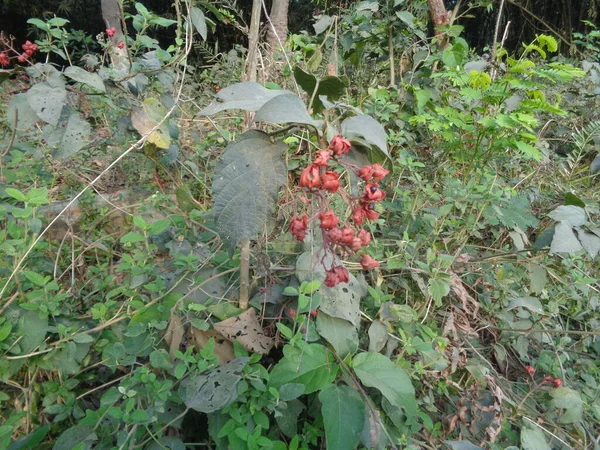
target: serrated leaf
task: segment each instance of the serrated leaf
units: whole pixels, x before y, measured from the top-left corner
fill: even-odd
[[[77,113],[73,113],[69,118],[63,135],[59,147],[53,152],[53,156],[57,159],[64,159],[74,155],[86,145],[88,138],[91,133],[91,124],[85,120]]]
[[[579,251],[583,249],[583,247],[575,235],[571,223],[567,221],[563,221],[556,225],[554,234],[550,248],[550,253],[571,253]]]
[[[183,381],[179,389],[179,394],[184,402],[188,407],[200,412],[208,413],[221,409],[234,401],[237,396],[237,385],[241,379],[243,369],[251,358],[243,357],[237,358],[220,368],[211,370],[199,375],[193,376]]]
[[[327,442],[327,450],[350,450],[355,448],[359,442],[365,421],[365,405],[357,391],[348,386],[343,386],[331,385],[319,393],[318,397],[321,403],[321,408],[325,430],[325,434]]]
[[[585,211],[582,207],[578,206],[570,205],[561,205],[549,213],[548,212],[548,216],[558,222],[567,221],[573,226],[581,226],[585,224],[587,220]]]
[[[323,338],[329,342],[342,359],[351,354],[355,353],[358,349],[359,340],[357,331],[354,325],[348,321],[327,315],[321,311],[318,315],[316,321],[316,327],[317,331]]]
[[[225,110],[237,109],[254,112],[259,110],[262,106],[274,97],[287,94],[291,94],[291,92],[286,90],[270,90],[265,88],[260,84],[256,82],[244,82],[234,84],[220,90],[216,97],[216,101],[212,103],[197,114],[209,116]]]
[[[192,7],[190,12],[192,24],[193,24],[196,30],[200,35],[205,42],[207,38],[207,29],[206,20],[203,11],[196,7]]]
[[[256,112],[255,119],[256,122],[267,122],[277,124],[284,124],[293,123],[310,125],[318,129],[322,127],[322,121],[312,119],[308,113],[302,100],[294,94],[290,93],[288,94],[280,95],[273,98],[267,102]]]
[[[303,71],[299,66],[294,67],[294,77],[300,87],[307,93],[309,98],[314,97],[312,108],[315,113],[319,113],[326,108],[321,97],[324,96],[331,102],[338,100],[344,94],[348,84],[348,79],[331,76],[326,76],[319,80],[318,87],[316,77]],[[317,92],[315,93],[315,87]]]
[[[418,410],[415,395],[415,391],[410,378],[406,372],[400,367],[396,365],[388,358],[378,353],[368,352],[364,352],[354,357],[352,363],[352,367],[357,376],[365,386],[373,387],[379,390],[382,394],[392,405],[403,409],[409,417],[414,417]]]
[[[71,450],[83,443],[83,448],[87,449],[91,448],[92,442],[97,440],[97,436],[92,428],[90,427],[80,425],[76,425],[63,432],[53,446],[53,450]]]
[[[149,133],[163,118],[167,113],[166,109],[157,98],[147,98],[140,107],[136,107],[131,114],[131,119],[133,127],[137,130],[139,134],[143,136]],[[148,142],[155,144],[158,148],[168,149],[171,142],[168,122],[164,121],[159,128],[153,131],[148,137]]]
[[[381,124],[370,116],[363,115],[360,115],[347,118],[342,122],[341,127],[342,135],[352,141],[365,141],[372,150],[369,155],[371,162],[383,164],[389,167],[391,164],[391,159],[388,152],[387,141],[387,134]]]
[[[67,96],[65,88],[59,85],[54,87],[50,86],[47,82],[41,82],[33,85],[27,93],[28,103],[37,116],[44,121],[54,126],[57,125]]]
[[[233,248],[244,238],[253,238],[260,233],[275,209],[278,191],[287,179],[287,172],[282,155],[286,145],[279,143],[273,144],[266,134],[252,129],[229,144],[216,167],[213,180],[212,193],[214,202],[213,212],[219,234]]]
[[[559,408],[565,410],[559,419],[559,423],[569,424],[581,421],[583,412],[583,402],[579,393],[572,389],[566,387],[550,390],[550,396],[552,397],[551,406],[555,408]]]
[[[521,431],[521,444],[524,450],[552,450],[548,444],[544,433],[541,429],[537,428],[527,428],[523,427]]]
[[[282,386],[289,383],[296,383],[305,385],[305,393],[308,394],[323,389],[332,383],[338,371],[338,367],[332,354],[326,347],[318,344],[308,344],[305,350],[287,345],[283,349],[284,356],[274,367],[270,375],[269,385],[277,389]]]
[[[74,81],[86,84],[102,92],[106,92],[106,88],[102,79],[98,74],[88,72],[82,68],[75,66],[69,66],[64,70],[64,75],[74,80]]]

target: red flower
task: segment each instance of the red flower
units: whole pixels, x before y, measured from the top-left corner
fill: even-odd
[[[563,380],[560,378],[554,378],[553,381],[553,386],[556,388],[560,388],[562,386]]]
[[[330,142],[329,147],[335,155],[347,154],[351,148],[351,144],[349,140],[340,135],[336,135]]]
[[[367,204],[364,208],[365,215],[369,220],[374,221],[378,219],[380,214],[376,212],[374,203]]]
[[[369,245],[371,240],[371,234],[362,228],[359,232],[357,237],[361,240],[361,245],[365,247]]]
[[[316,309],[310,312],[310,316],[313,318],[316,318],[318,314],[318,309]]]
[[[24,54],[19,55],[17,59],[18,61],[18,62],[22,63],[26,62],[28,57],[26,53],[22,53]]]
[[[112,27],[106,29],[106,33],[108,37],[112,37],[114,36],[116,32],[116,28]]]
[[[302,171],[299,183],[300,187],[306,187],[310,189],[317,188],[321,187],[321,179],[319,173],[319,167],[315,165],[311,164],[304,169]]]
[[[342,266],[335,266],[326,272],[326,278],[324,284],[329,287],[333,287],[342,282],[347,283],[349,280],[349,274],[346,268]]]
[[[339,182],[339,173],[332,171],[326,171],[321,177],[322,184],[322,188],[332,193],[336,193],[339,188],[340,183]]]
[[[314,162],[313,164],[319,166],[326,166],[328,165],[328,161],[331,157],[331,153],[328,149],[324,149],[317,152],[317,157]]]
[[[307,216],[305,214],[301,219],[297,218],[293,219],[290,223],[289,230],[294,236],[298,241],[302,241],[305,239],[308,222]]]
[[[38,50],[38,45],[33,43],[31,43],[28,39],[22,46],[23,50],[30,56],[33,55],[34,52]]]
[[[122,41],[118,42],[117,46],[119,49],[123,49],[124,47],[124,43],[125,42]]]
[[[373,172],[373,166],[365,166],[361,168],[360,168],[358,172],[358,176],[362,179],[367,182],[372,178]]]
[[[1,54],[0,52],[0,65],[4,67],[9,66],[10,64],[10,59],[6,52],[2,52]]]
[[[528,364],[525,368],[525,370],[530,377],[533,377],[535,373],[536,369],[529,365]]]
[[[331,210],[329,210],[319,215],[320,222],[320,228],[325,229],[329,229],[337,227],[339,220],[336,216],[334,212]]]
[[[373,183],[366,184],[365,193],[361,199],[366,203],[372,202],[376,202],[382,200],[387,195],[382,191],[377,184]]]
[[[390,173],[389,170],[387,170],[380,165],[379,164],[375,164],[371,166],[373,171],[372,176],[373,180],[377,181],[381,180]]]
[[[380,264],[369,255],[366,254],[361,258],[360,263],[364,271],[365,270],[369,270],[377,268]]]
[[[353,212],[352,218],[355,224],[359,226],[362,225],[363,222],[366,216],[365,211],[362,207],[357,207]]]

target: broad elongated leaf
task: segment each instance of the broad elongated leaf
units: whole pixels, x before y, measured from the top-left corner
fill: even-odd
[[[148,98],[143,103],[140,108],[135,108],[131,116],[132,123],[135,129],[143,136],[150,132],[160,121],[167,113],[166,109],[157,98]],[[168,149],[171,141],[168,122],[164,121],[159,128],[153,131],[148,137],[148,141],[163,149]]]
[[[414,388],[408,374],[400,367],[396,365],[388,358],[378,353],[364,352],[354,357],[352,364],[353,369],[358,377],[364,385],[378,389],[382,394],[393,406],[402,408],[408,416],[415,416],[417,412],[417,406]]]
[[[205,42],[207,38],[207,26],[205,17],[203,11],[196,7],[192,7],[190,12],[191,16],[191,20],[196,30],[200,35]]]
[[[212,103],[202,110],[198,114],[209,116],[225,110],[237,109],[254,112],[259,110],[263,105],[273,98],[280,95],[291,94],[291,92],[286,90],[270,90],[265,88],[260,84],[256,82],[244,82],[231,85],[221,90],[216,96],[216,101]]]
[[[66,91],[64,87],[59,85],[53,87],[45,81],[32,86],[27,93],[28,102],[30,106],[39,118],[55,127],[60,119],[61,112],[66,100]]]
[[[556,225],[555,230],[550,249],[550,253],[570,253],[579,251],[583,249],[583,247],[577,238],[573,230],[572,225],[569,221],[563,221]]]
[[[348,386],[343,386],[331,385],[318,394],[321,405],[327,443],[327,450],[350,450],[356,447],[360,439],[361,434],[365,424],[365,405],[357,391]]]
[[[256,113],[255,118],[255,122],[268,122],[276,124],[284,124],[293,123],[310,125],[318,129],[322,126],[322,121],[312,119],[308,113],[304,104],[301,99],[294,94],[290,93],[288,94],[280,95],[273,98],[264,104]]]
[[[294,67],[294,76],[297,82],[304,91],[308,94],[309,98],[314,98],[312,108],[315,113],[321,112],[325,107],[320,97],[325,96],[328,101],[332,102],[339,99],[344,93],[347,87],[348,83],[347,79],[340,78],[332,76],[327,76],[320,79],[317,87],[317,78],[314,76],[303,71],[299,66]],[[315,93],[315,87],[317,92]]]
[[[102,79],[98,74],[88,72],[82,68],[75,66],[69,66],[64,70],[64,75],[74,80],[74,81],[86,84],[102,92],[106,92],[106,88]]]
[[[537,298],[529,296],[525,296],[523,297],[515,298],[510,301],[508,306],[505,310],[510,310],[515,308],[520,307],[528,309],[533,312],[540,314],[544,314],[543,307],[541,303]]]
[[[244,238],[254,238],[263,228],[275,209],[277,193],[286,180],[287,172],[282,154],[285,147],[282,143],[273,144],[266,134],[252,129],[229,144],[216,167],[212,189],[214,204],[213,211],[219,234],[233,248]]]
[[[17,94],[12,97],[6,113],[7,122],[11,129],[15,130],[15,119],[16,121],[16,127],[17,131],[24,131],[30,128],[40,120],[40,119],[30,105],[28,99],[27,93],[20,93],[22,94]]]
[[[60,145],[53,154],[54,157],[58,159],[63,159],[72,156],[80,150],[87,144],[87,140],[91,132],[91,125],[77,113],[73,113],[69,118]]]
[[[357,351],[359,342],[357,330],[353,324],[349,321],[330,316],[322,312],[317,317],[316,324],[317,332],[331,344],[340,357],[344,358],[348,355]]]
[[[560,417],[558,421],[566,424],[578,422],[582,419],[583,409],[583,402],[578,391],[565,387],[554,389],[550,392],[552,399],[551,405],[555,408],[564,409],[564,413]]]
[[[92,444],[97,438],[97,436],[92,428],[90,427],[80,425],[76,425],[63,432],[53,446],[53,450],[70,450],[83,443],[83,448],[87,449],[91,448]]]
[[[305,385],[305,393],[308,394],[323,389],[330,384],[335,379],[338,369],[333,356],[324,346],[317,344],[309,344],[304,352],[299,348],[286,345],[283,350],[284,356],[275,366],[271,372],[269,384],[276,389],[288,383],[296,383]]]
[[[564,221],[568,221],[571,225],[576,226],[581,226],[585,224],[587,220],[585,211],[582,207],[571,205],[561,205],[547,215],[558,222]]]
[[[541,429],[537,428],[527,428],[523,427],[521,431],[521,445],[524,450],[551,450],[551,447],[548,445],[546,437]]]
[[[242,371],[250,359],[249,357],[236,358],[236,359],[221,367],[190,378],[183,381],[179,389],[179,394],[186,405],[194,410],[207,413],[219,410],[235,400],[237,396],[237,384],[241,379]]]
[[[345,119],[341,125],[342,135],[350,140],[366,146],[370,150],[369,155],[371,162],[383,164],[389,167],[391,164],[391,159],[389,155],[387,144],[387,135],[382,125],[377,121],[371,117],[366,115],[359,115]]]

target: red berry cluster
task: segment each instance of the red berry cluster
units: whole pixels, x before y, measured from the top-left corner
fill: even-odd
[[[546,375],[544,378],[544,383],[550,383],[552,384],[554,388],[558,388],[562,387],[563,381],[561,378],[557,377],[556,378],[551,376],[552,375]],[[525,365],[525,370],[530,377],[533,378],[534,374],[535,374],[536,370],[535,368],[529,365],[527,365],[526,367]]]
[[[30,59],[38,49],[38,45],[27,40],[22,46],[23,52],[21,53],[9,46],[9,44],[2,36],[3,43],[11,49],[16,56],[10,57],[8,51],[0,52],[0,66],[5,67],[9,66],[11,63],[11,59],[16,58],[19,63],[24,63]]]
[[[328,170],[329,161],[333,159],[352,169],[366,184],[364,193],[359,198],[349,198],[352,209],[352,217],[355,227],[347,223],[340,227],[340,220],[332,209],[323,208],[318,216],[323,234],[325,247],[339,246],[356,253],[371,243],[371,234],[363,229],[355,229],[362,225],[365,219],[375,220],[380,216],[375,210],[375,203],[384,199],[386,195],[375,182],[383,179],[390,172],[378,164],[366,166],[360,168],[338,161],[340,156],[348,153],[351,147],[350,141],[340,135],[336,135],[329,144],[328,148],[320,150],[312,163],[302,170],[299,185],[318,195],[321,190],[331,193],[337,193],[340,187],[340,174],[333,170]],[[345,267],[340,265],[332,267],[326,271],[325,285],[331,287],[341,282],[349,282],[349,273]],[[305,240],[309,219],[306,215],[300,218],[296,217],[290,223],[289,230],[299,242]],[[370,270],[378,267],[378,262],[365,253],[359,261],[364,270]],[[326,199],[321,195],[322,201],[319,205],[327,205]]]
[[[108,28],[104,31],[106,31],[106,35],[109,37],[113,37],[116,33],[116,28],[112,27],[110,28]]]

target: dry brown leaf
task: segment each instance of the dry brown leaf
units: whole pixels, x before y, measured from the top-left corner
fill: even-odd
[[[175,360],[175,353],[180,347],[184,334],[184,327],[180,318],[176,315],[171,315],[168,326],[165,335],[165,340],[169,347],[169,352],[171,360]]]
[[[188,340],[197,350],[201,350],[205,347],[207,342],[213,337],[215,341],[215,346],[214,353],[217,357],[221,366],[226,364],[235,358],[235,356],[232,343],[226,339],[219,333],[213,330],[203,331],[197,329],[191,326],[188,335]]]
[[[470,312],[471,317],[475,318],[477,316],[479,305],[475,299],[469,294],[462,281],[455,273],[450,273],[453,281],[451,288],[457,297],[461,300],[464,312]],[[468,305],[471,304],[472,308]]]
[[[268,354],[274,344],[274,339],[266,336],[257,318],[255,309],[251,308],[239,315],[215,324],[214,329],[219,332],[227,339],[231,341],[237,340],[243,347],[249,351],[261,354]]]

